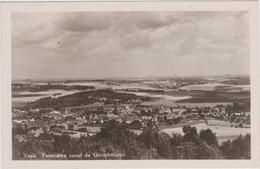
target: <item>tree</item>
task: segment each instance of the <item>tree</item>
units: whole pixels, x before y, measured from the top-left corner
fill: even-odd
[[[156,107],[153,112],[153,114],[159,114],[159,108]]]
[[[245,159],[250,159],[251,154],[250,143],[251,137],[248,133],[247,135],[243,137],[243,136],[240,135],[238,138],[233,141],[232,142],[232,148],[234,153],[234,157],[236,158]]]
[[[153,158],[160,159],[172,159],[177,158],[177,154],[175,148],[177,147],[173,147],[171,141],[170,136],[164,133],[161,133],[157,128],[152,125],[147,125],[149,126],[145,129],[144,129],[142,133],[139,137],[140,143],[141,141],[144,145],[146,149],[156,152],[157,155],[158,156]]]
[[[232,147],[232,142],[229,140],[225,141],[224,141],[219,148],[225,158],[230,159],[232,159],[233,154],[232,150],[233,152]]]
[[[115,121],[110,121],[105,128],[101,128],[100,132],[99,132],[94,136],[92,141],[94,141],[99,144],[98,150],[102,151],[104,153],[109,151],[110,152],[119,152],[125,154],[124,160],[125,159],[141,159],[143,151],[140,147],[141,146],[138,141],[137,136],[136,134],[126,128],[126,126],[122,124],[119,124]]]
[[[199,144],[199,140],[200,141],[198,137],[197,129],[194,127],[192,127],[188,125],[189,126],[185,126],[183,127],[184,137],[184,141],[188,142],[192,142],[196,144],[196,145]]]
[[[28,133],[28,129],[26,127],[25,129],[21,126],[14,126],[16,127],[12,127],[12,135],[14,136],[20,134],[27,134]]]
[[[192,109],[190,108],[186,108],[186,112],[185,110],[186,113],[191,113],[192,111]]]
[[[177,147],[179,152],[180,152],[181,155],[180,156],[181,159],[195,159],[196,157],[195,148],[196,150],[196,145],[194,143],[190,142],[184,142],[179,146]]]
[[[55,152],[60,153],[69,153],[71,150],[71,140],[70,136],[66,134],[62,134],[61,136],[57,135],[54,135],[54,140],[53,145]]]
[[[210,146],[206,143],[204,142],[202,143],[196,147],[196,150],[195,148],[196,155],[195,159],[219,159],[223,158],[223,157],[217,146]]]
[[[223,142],[219,148],[225,158],[230,159],[250,159],[251,157],[251,148],[250,143],[251,138],[250,134],[245,135],[247,136],[241,136],[241,135],[236,139],[231,142],[230,140]]]
[[[213,130],[208,129],[204,130],[204,129],[200,131],[199,138],[206,142],[208,144],[206,145],[213,146],[218,146],[218,141],[216,135],[211,131]]]
[[[232,112],[232,105],[228,105],[225,107],[225,111],[230,115]]]

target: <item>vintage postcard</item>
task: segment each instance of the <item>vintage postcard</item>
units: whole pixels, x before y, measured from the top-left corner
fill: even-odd
[[[4,169],[33,168],[45,169],[54,167],[66,169],[102,167],[149,167],[259,167],[260,140],[259,135],[259,71],[258,48],[258,10],[256,1],[242,2],[100,2],[2,3],[2,99],[3,159]]]

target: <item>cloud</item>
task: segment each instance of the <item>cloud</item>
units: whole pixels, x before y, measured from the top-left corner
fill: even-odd
[[[40,43],[52,37],[57,33],[55,28],[55,24],[56,17],[52,16],[51,12],[47,14],[37,13],[21,13],[17,12],[19,13],[12,13],[12,45],[17,46],[25,45],[36,44]]]
[[[96,12],[92,13],[88,13],[80,12],[78,13],[70,13],[65,15],[65,17],[63,16],[58,22],[58,27],[65,30],[75,32],[81,32],[98,31],[110,28],[112,25],[112,21],[110,17],[104,13]]]
[[[129,50],[137,48],[142,49],[142,48],[146,48],[150,47],[153,43],[152,39],[148,36],[141,33],[135,33],[137,34],[132,34],[128,35],[121,39],[120,43],[123,48],[127,50]]]
[[[249,18],[247,12],[236,12],[86,12],[56,13],[13,13],[12,18],[12,54],[13,78],[58,78],[108,76],[132,76],[171,75],[176,73],[180,75],[191,75],[199,69],[203,72],[207,72],[212,74],[225,73],[249,74]]]
[[[168,17],[167,16],[165,13],[161,12],[156,13],[148,12],[147,13],[143,12],[141,13],[133,13],[132,16],[134,18],[136,18],[136,27],[142,29],[154,29],[163,27],[168,26],[174,23],[174,20]]]

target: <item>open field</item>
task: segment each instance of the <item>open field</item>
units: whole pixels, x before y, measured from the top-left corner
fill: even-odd
[[[174,101],[166,100],[162,98],[160,99],[153,99],[146,101],[145,100],[142,104],[141,102],[141,105],[150,106],[161,106],[159,105],[168,106],[177,106],[177,105]]]
[[[250,92],[236,92],[238,93],[230,92],[225,92],[227,93],[222,92],[210,91],[206,91],[204,92],[199,93],[196,95],[192,96],[192,98],[188,98],[190,99],[175,101],[178,103],[207,103],[224,102],[222,103],[229,102],[248,102],[250,97]]]
[[[220,92],[218,93],[217,94],[217,95],[223,97],[227,99],[234,100],[249,100],[250,98],[250,92]]]
[[[180,106],[191,107],[214,107],[218,105],[231,105],[234,103],[232,102],[220,102],[206,103],[192,103],[186,102],[188,103],[175,103]]]
[[[250,91],[250,85],[235,85],[231,84],[217,83],[209,83],[207,84],[192,85],[188,85],[186,86],[180,87],[180,89],[185,90],[194,90],[211,91],[219,91],[232,92],[237,91],[235,92],[246,91]]]
[[[70,95],[81,91],[75,90],[70,90],[72,91],[64,90],[57,89],[55,90],[42,91],[36,92],[30,92],[26,91],[20,92],[16,94],[16,97],[12,97],[13,102],[14,101],[27,102],[32,102],[42,98],[48,97],[57,98],[63,96]],[[20,96],[26,96],[24,97],[18,97]]]
[[[12,100],[12,108],[20,108],[24,107],[27,102],[25,101],[18,101]]]
[[[232,140],[236,138],[241,134],[242,135],[246,135],[246,134],[251,132],[250,128],[237,128],[231,127],[215,126],[207,125],[203,123],[199,124],[193,125],[190,126],[195,126],[198,132],[198,133],[202,130],[211,129],[216,135],[218,139],[219,143],[221,143],[224,141],[229,139]],[[171,135],[174,133],[180,134],[183,135],[182,127],[177,127],[179,128],[171,128],[163,129],[163,133],[164,132],[168,134]]]
[[[207,122],[208,124],[206,125],[211,126],[216,126],[229,127],[233,124],[228,121],[217,120],[211,119],[213,120],[208,119]]]
[[[229,85],[222,83],[213,83],[197,85],[190,85],[181,87],[178,89],[162,89],[155,86],[149,86],[149,83],[143,83],[143,81],[89,81],[85,82],[60,82],[54,85],[55,86],[69,86],[68,88],[80,86],[92,87],[98,89],[108,89],[113,90],[120,93],[125,93],[132,94],[143,97],[149,97],[152,99],[144,101],[141,105],[153,105],[176,106],[176,104],[183,106],[192,107],[209,106],[215,106],[219,104],[224,104],[222,105],[231,104],[234,102],[244,103],[250,101],[250,92],[243,89],[248,89],[250,85]],[[13,103],[13,107],[20,107],[24,104],[28,102],[32,102],[40,99],[45,97],[58,98],[63,96],[67,96],[72,95],[81,91],[77,90],[69,90],[51,89],[53,90],[31,92],[29,91],[13,91],[13,95],[12,99]],[[229,90],[230,88],[234,89],[236,87],[243,91],[235,91]],[[39,85],[42,83],[35,82],[34,85]],[[26,84],[25,86],[26,90],[28,88],[28,84]],[[157,91],[159,92],[152,92]]]
[[[183,90],[188,90],[188,91],[192,90],[196,90],[209,91],[213,91],[215,90],[217,86],[223,86],[226,84],[220,83],[208,83],[210,84],[205,84],[193,85],[189,85],[181,87],[179,88]]]

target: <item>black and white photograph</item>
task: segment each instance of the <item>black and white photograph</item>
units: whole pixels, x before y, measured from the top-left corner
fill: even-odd
[[[2,70],[3,92],[3,145],[7,160],[18,168],[18,164],[24,164],[23,169],[36,164],[43,168],[55,163],[60,169],[63,162],[71,162],[64,168],[83,167],[80,163],[91,165],[101,161],[115,164],[126,161],[133,162],[137,165],[143,167],[142,162],[154,164],[158,161],[158,166],[170,166],[162,163],[168,162],[182,167],[181,161],[192,160],[196,166],[214,160],[213,164],[243,165],[247,162],[256,162],[258,154],[259,110],[259,85],[259,71],[256,55],[255,27],[252,23],[255,10],[251,10],[251,6],[232,6],[221,10],[220,6],[208,8],[200,6],[184,6],[169,8],[166,4],[156,8],[152,2],[142,8],[133,2],[128,5],[112,3],[105,7],[100,3],[87,3],[91,7],[82,8],[78,2],[78,11],[72,4],[70,10],[67,3],[57,3],[56,9],[47,3],[50,10],[42,10],[41,5],[28,5],[22,10],[19,6],[6,5],[3,13],[8,14],[5,23],[10,24],[9,36],[6,36],[7,29],[3,26],[3,33],[9,44],[3,43],[4,52],[9,51],[9,55],[3,55]]]
[[[250,73],[249,34],[248,13],[243,11],[229,12],[184,12],[160,12],[85,12],[53,13],[12,13],[12,160],[71,160],[152,159],[250,159]]]
[[[184,12],[165,12],[80,12],[58,13],[12,13],[12,160],[39,160],[52,159],[56,160],[141,159],[250,159],[250,66],[248,13],[243,11],[229,12]]]

